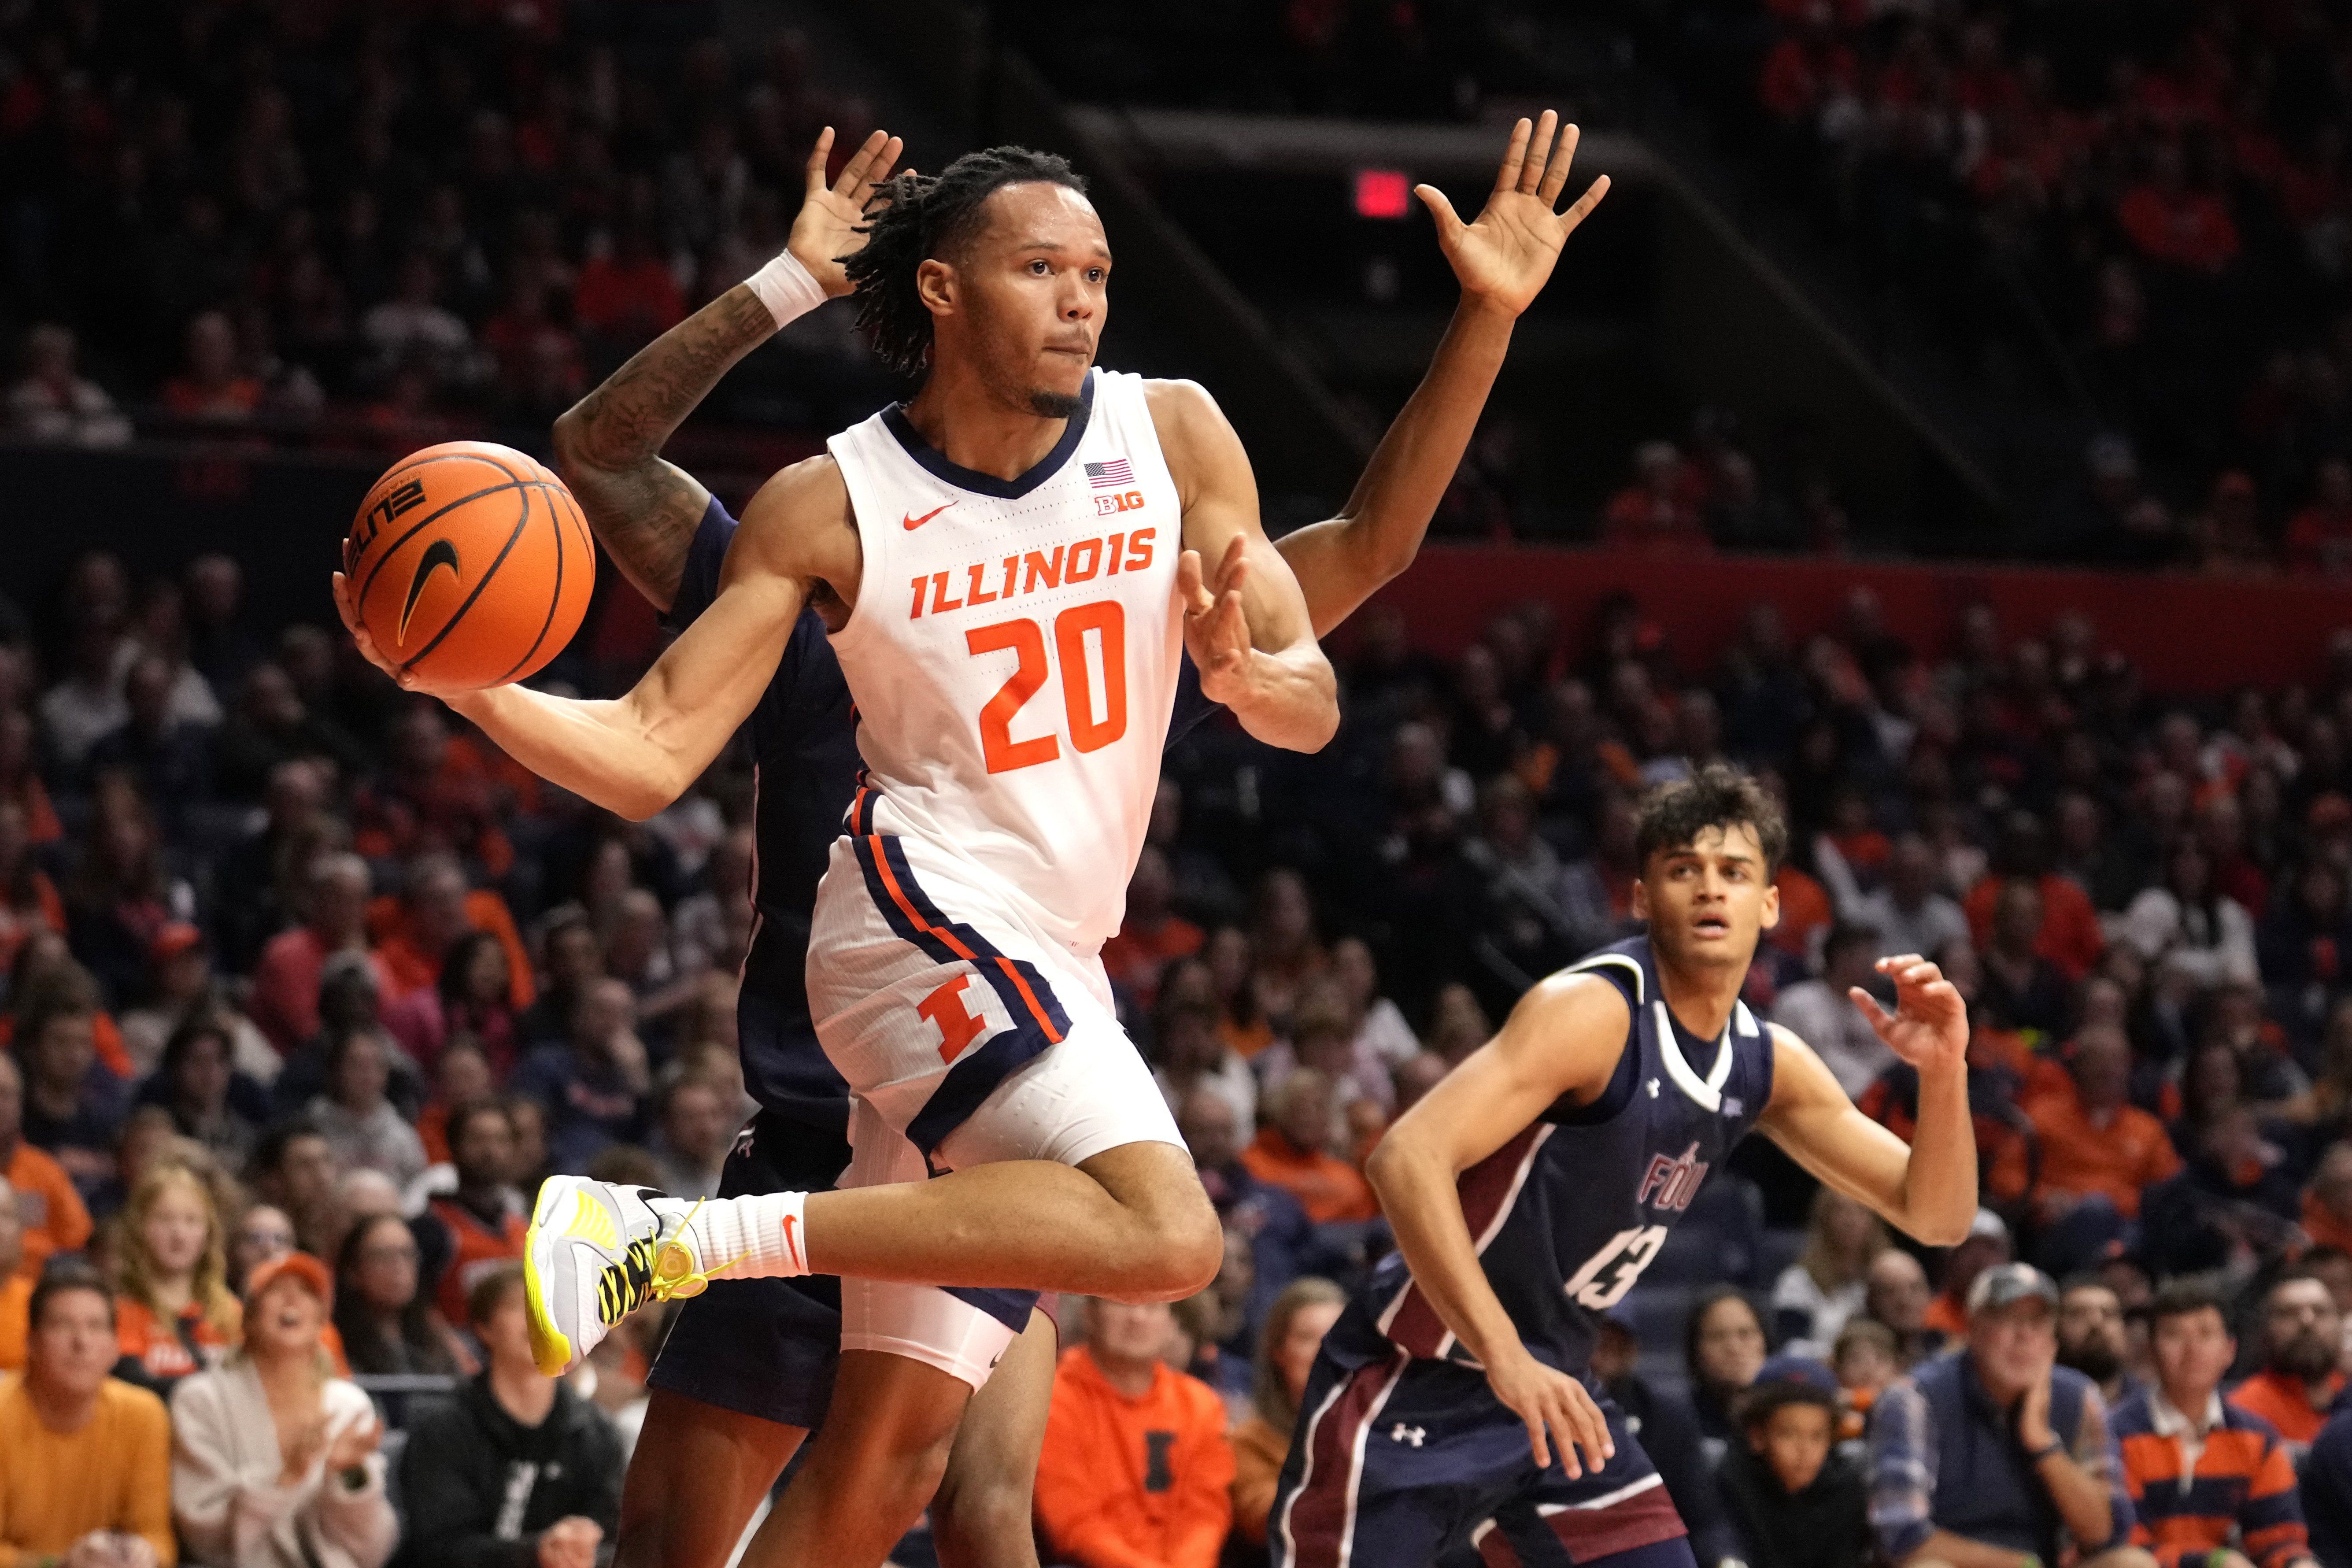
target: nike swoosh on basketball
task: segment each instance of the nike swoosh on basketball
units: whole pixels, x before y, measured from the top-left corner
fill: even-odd
[[[955,501],[951,500],[919,516],[908,515],[902,518],[902,528],[910,531],[918,529],[932,518],[953,505]]]
[[[406,630],[411,615],[427,580],[436,568],[446,566],[456,575],[462,575],[457,552],[454,544],[446,539],[436,539],[423,552],[407,592],[396,636],[396,645],[404,647]]]

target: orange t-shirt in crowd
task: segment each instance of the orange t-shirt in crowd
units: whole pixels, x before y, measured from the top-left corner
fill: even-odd
[[[2039,879],[2038,889],[2043,900],[2043,921],[2034,950],[2063,972],[2069,982],[2078,982],[2096,965],[2105,945],[2096,911],[2087,893],[2070,879],[2051,872]],[[1989,943],[2000,889],[2005,879],[1998,874],[1982,877],[1966,896],[1962,905],[1974,942],[1980,950]]]
[[[389,984],[383,996],[386,1002],[439,983],[441,963],[439,955],[425,953],[410,933],[405,911],[395,896],[383,895],[371,901],[367,922],[375,958]],[[511,913],[503,898],[493,889],[472,889],[466,894],[465,911],[470,927],[498,937],[509,964],[510,1004],[518,1012],[530,1007],[536,998],[531,963]]]
[[[1775,875],[1775,885],[1780,894],[1780,920],[1765,937],[1784,951],[1801,956],[1808,955],[1811,931],[1832,923],[1834,908],[1825,888],[1816,879],[1793,866],[1782,866]]]
[[[1252,1060],[1273,1045],[1275,1037],[1270,1026],[1261,1018],[1245,1026],[1237,1024],[1229,1017],[1221,1017],[1216,1030],[1220,1041],[1245,1061]]]
[[[152,1379],[178,1379],[218,1363],[234,1340],[213,1323],[199,1305],[192,1303],[181,1310],[178,1328],[158,1316],[146,1303],[126,1294],[116,1298],[118,1341],[120,1355],[138,1361]],[[190,1352],[191,1341],[198,1353]]]
[[[436,1100],[426,1104],[420,1110],[415,1124],[415,1131],[430,1164],[452,1163],[446,1135],[449,1107]]]
[[[29,1324],[30,1298],[37,1280],[22,1275],[11,1275],[0,1280],[0,1372],[21,1370],[26,1362]]]
[[[1207,1384],[1156,1363],[1150,1388],[1133,1399],[1111,1385],[1086,1347],[1064,1352],[1057,1369],[1034,1491],[1036,1516],[1055,1560],[1084,1568],[1214,1568],[1232,1522],[1231,1486],[1235,1469],[1223,1401]]]
[[[2030,1112],[2042,1155],[2036,1199],[2048,1193],[2106,1195],[2126,1218],[2137,1217],[2142,1189],[2178,1173],[2182,1163],[2165,1128],[2152,1114],[2128,1104],[2116,1110],[2104,1127],[2095,1123],[2084,1112],[2075,1095],[2044,1098]]]
[[[1129,922],[1102,945],[1100,959],[1107,974],[1134,994],[1139,1005],[1151,1006],[1156,999],[1158,977],[1169,962],[1200,952],[1206,938],[1200,926],[1171,914],[1154,930],[1145,931]]]
[[[1923,1325],[1927,1329],[1955,1339],[1965,1338],[1967,1331],[1968,1321],[1965,1304],[1949,1291],[1942,1291],[1934,1297],[1923,1314]]]
[[[2326,1422],[2331,1406],[2346,1386],[2346,1377],[2340,1373],[2331,1374],[2326,1384],[2326,1395],[2315,1405],[2301,1380],[2265,1369],[2250,1376],[2227,1395],[2229,1405],[2270,1422],[2284,1440],[2296,1446],[2298,1455],[2312,1443]]]
[[[2304,1197],[2300,1222],[2303,1229],[2315,1246],[2331,1247],[2352,1253],[2352,1224],[2339,1218],[2320,1201],[2316,1191],[2306,1190]]]
[[[1315,1224],[1375,1218],[1380,1209],[1369,1183],[1351,1164],[1320,1151],[1302,1151],[1276,1129],[1265,1128],[1240,1155],[1244,1165],[1255,1178],[1290,1192]]]
[[[165,1405],[153,1393],[110,1377],[100,1385],[93,1413],[79,1429],[66,1434],[47,1428],[18,1373],[0,1380],[0,1565],[62,1562],[79,1540],[95,1530],[135,1533],[146,1542],[161,1568],[174,1568],[179,1555],[171,1516],[171,1430]]]
[[[79,1251],[88,1243],[93,1229],[92,1221],[69,1176],[52,1156],[20,1139],[3,1173],[13,1190],[23,1230],[23,1249],[17,1277],[37,1280],[48,1258],[56,1253]]]
[[[469,1321],[467,1298],[474,1285],[496,1266],[522,1258],[527,1230],[525,1216],[509,1211],[498,1229],[486,1226],[478,1216],[453,1198],[442,1197],[432,1200],[427,1210],[442,1223],[452,1242],[452,1253],[437,1286],[436,1300],[446,1322],[462,1325]]]

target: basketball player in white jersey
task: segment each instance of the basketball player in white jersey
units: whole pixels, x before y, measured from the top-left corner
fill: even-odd
[[[844,1275],[844,1345],[885,1350],[976,1387],[1011,1334],[1001,1323],[939,1311],[930,1285],[1069,1289],[1129,1298],[1181,1298],[1214,1276],[1222,1237],[1163,1103],[1113,1019],[1095,950],[1113,929],[1147,816],[1184,638],[1209,698],[1268,743],[1311,750],[1337,725],[1335,688],[1289,574],[1259,530],[1248,460],[1200,389],[1092,371],[1111,258],[1098,220],[1059,159],[1002,148],[891,190],[888,217],[849,267],[884,353],[930,373],[920,394],[770,481],[748,510],[717,598],[625,699],[572,702],[514,688],[446,695],[452,705],[541,775],[633,817],[658,811],[701,772],[760,696],[803,602],[824,615],[861,715],[868,773],[819,895],[808,974],[821,1039],[856,1094],[851,1190],[746,1197],[701,1208],[566,1177],[543,1188],[528,1262],[534,1333],[551,1371],[572,1363],[647,1296],[693,1291],[712,1273]],[[1539,153],[1519,183],[1556,202],[1568,161],[1547,173]],[[785,1543],[784,1555],[812,1561],[820,1543]]]

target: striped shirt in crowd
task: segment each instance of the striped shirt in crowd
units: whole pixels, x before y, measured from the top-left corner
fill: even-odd
[[[2154,1388],[2125,1399],[2113,1415],[2137,1523],[2133,1542],[2152,1552],[2166,1568],[2224,1547],[2234,1548],[2260,1568],[2279,1568],[2309,1551],[2291,1457],[2276,1430],[2263,1418],[2210,1395],[2201,1422],[2193,1423]]]

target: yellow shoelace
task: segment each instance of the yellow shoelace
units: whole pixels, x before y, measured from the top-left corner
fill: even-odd
[[[710,1269],[691,1269],[692,1252],[679,1238],[705,1201],[698,1199],[669,1239],[658,1242],[649,1237],[630,1241],[622,1260],[607,1265],[598,1281],[599,1313],[607,1324],[615,1324],[643,1306],[648,1299],[665,1302],[700,1295],[711,1279],[741,1261],[745,1253]]]
[[[660,1244],[655,1254],[648,1289],[655,1299],[666,1302],[672,1300],[690,1299],[703,1292],[710,1279],[740,1263],[749,1253],[740,1253],[726,1262],[708,1269],[693,1270],[684,1267],[691,1262],[691,1252],[677,1237],[684,1235],[706,1200],[698,1198],[671,1238]]]

